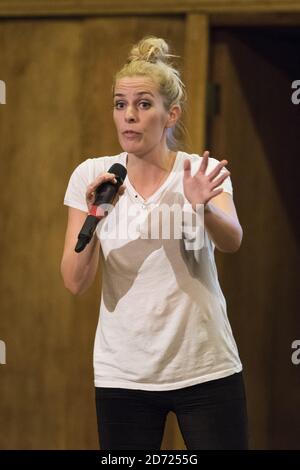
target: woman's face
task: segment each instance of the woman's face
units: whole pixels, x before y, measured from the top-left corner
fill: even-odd
[[[157,149],[163,148],[166,144],[166,128],[174,125],[179,115],[179,107],[175,105],[175,111],[166,111],[162,97],[159,93],[156,85],[153,80],[145,76],[136,76],[132,77],[125,77],[117,81],[114,92],[114,109],[113,116],[117,131],[120,144],[124,151],[138,155],[144,154]]]

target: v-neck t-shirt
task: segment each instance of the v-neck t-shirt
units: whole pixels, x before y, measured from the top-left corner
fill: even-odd
[[[169,184],[175,176],[180,159],[179,152],[177,152],[174,160],[172,168],[167,177],[161,185],[156,189],[154,193],[145,199],[145,198],[138,193],[132,184],[127,174],[126,183],[127,188],[131,195],[135,195],[133,196],[138,200],[135,202],[139,202],[143,205],[148,205],[155,201],[164,190]],[[125,158],[124,165],[127,169],[127,155],[125,152]]]
[[[183,161],[190,158],[192,177],[199,168],[202,159],[199,155],[178,151],[171,171],[164,182],[149,198],[145,199],[135,190],[127,175],[124,181],[126,189],[107,216],[98,223],[96,234],[100,241],[100,267],[102,271],[102,283],[99,316],[94,345],[94,378],[95,386],[159,391],[177,389],[228,376],[243,369],[227,314],[226,300],[221,289],[214,257],[215,246],[203,224],[203,211],[195,212],[186,198],[183,187]],[[88,212],[85,197],[87,186],[100,174],[107,171],[115,162],[126,166],[126,152],[117,155],[87,159],[75,168],[70,178],[63,204]],[[220,186],[232,196],[232,181],[228,176]],[[212,171],[220,161],[210,157],[206,173]]]

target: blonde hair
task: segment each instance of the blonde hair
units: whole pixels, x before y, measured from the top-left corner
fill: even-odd
[[[170,59],[173,57],[179,57],[169,53],[169,47],[167,43],[164,39],[151,36],[145,37],[132,47],[126,62],[119,72],[116,73],[113,82],[113,94],[114,92],[117,80],[125,77],[140,76],[146,76],[152,79],[158,86],[158,90],[163,99],[164,105],[167,112],[174,105],[179,105],[182,111],[184,111],[186,99],[185,86],[181,80],[179,71],[173,67]],[[173,127],[167,129],[167,145],[172,150],[178,150],[179,145],[184,145],[184,136],[186,132],[185,128],[180,118]]]

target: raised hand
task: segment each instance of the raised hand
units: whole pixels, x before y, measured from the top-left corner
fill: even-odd
[[[230,174],[229,170],[217,178],[223,168],[228,164],[228,160],[223,160],[208,174],[206,174],[207,167],[208,165],[209,151],[204,151],[203,158],[200,167],[193,177],[191,174],[191,163],[189,159],[184,160],[184,169],[183,186],[185,195],[195,211],[197,204],[206,204],[214,197],[221,193],[223,190],[222,188],[216,189]]]

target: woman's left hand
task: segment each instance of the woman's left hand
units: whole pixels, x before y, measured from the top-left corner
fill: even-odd
[[[221,193],[223,190],[222,188],[214,189],[220,185],[230,174],[229,170],[214,180],[218,176],[222,169],[224,167],[228,164],[228,160],[222,160],[209,174],[205,174],[208,165],[209,151],[204,151],[203,158],[200,167],[193,177],[191,174],[191,163],[189,159],[184,160],[184,171],[183,186],[185,195],[195,211],[197,204],[206,204],[211,199]]]

